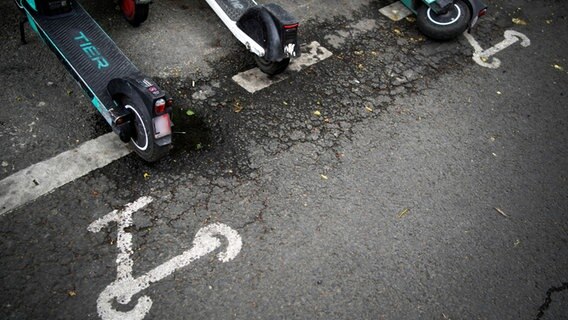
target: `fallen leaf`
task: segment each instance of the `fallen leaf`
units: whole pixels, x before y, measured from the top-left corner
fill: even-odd
[[[558,70],[560,71],[564,71],[564,68],[561,66],[557,64],[554,64],[553,67]]]
[[[366,111],[371,112],[375,111],[371,108],[372,107],[367,106],[365,106]]]
[[[413,23],[414,21],[415,23],[416,19],[414,16],[407,16],[405,19],[409,22]]]
[[[237,101],[234,103],[233,110],[236,114],[237,113],[241,112],[243,110],[243,106],[241,105],[240,101]]]
[[[150,176],[151,175],[147,172],[143,172],[145,173],[143,175],[144,179],[148,179]]]
[[[489,60],[488,57],[484,56],[480,56],[480,58],[483,62],[487,62]]]
[[[527,25],[527,22],[525,20],[518,18],[513,18],[512,21],[514,24],[519,25],[523,25],[523,26]]]
[[[517,247],[521,242],[518,238],[514,243],[514,246]]]
[[[545,20],[546,24],[551,24],[553,20],[552,20],[548,19],[550,20]]]
[[[393,31],[395,34],[400,36],[401,34],[402,36],[402,32],[398,29],[396,28],[394,29],[393,30]]]
[[[322,174],[320,175],[323,180],[328,180],[328,177],[325,175]]]
[[[401,218],[405,216],[410,210],[409,208],[405,208],[398,213],[398,218]]]
[[[202,144],[200,143],[199,142],[196,146],[196,150],[198,150],[202,149]]]
[[[499,95],[503,94],[499,91],[495,92]]]
[[[78,294],[73,290],[69,290],[67,293],[69,297],[74,297]]]
[[[289,104],[285,101],[283,101],[284,106],[285,105],[287,105]]]
[[[321,112],[318,110],[317,110],[313,112],[314,115],[319,117],[320,115],[321,117]]]
[[[188,109],[186,112],[187,117],[188,116],[192,116],[196,114],[191,110]]]
[[[495,207],[494,209],[500,214],[505,217],[509,217],[508,216],[504,211],[499,208]]]

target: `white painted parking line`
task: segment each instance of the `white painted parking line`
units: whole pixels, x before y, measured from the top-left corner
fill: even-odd
[[[281,74],[271,77],[269,77],[257,68],[242,72],[232,77],[234,81],[249,92],[253,93],[268,87],[273,84],[287,79],[292,72],[297,72],[303,69],[326,59],[332,56],[332,53],[314,40],[312,43],[302,48],[302,54],[298,59],[293,59],[285,72]]]
[[[35,164],[12,175],[0,181],[0,216],[40,197],[68,183],[129,154],[131,150],[113,133],[109,133],[86,142],[76,148],[62,153],[48,160]]]
[[[407,8],[401,1],[398,1],[391,4],[380,9],[379,12],[386,16],[392,20],[395,21],[399,21],[412,14],[412,11]]]

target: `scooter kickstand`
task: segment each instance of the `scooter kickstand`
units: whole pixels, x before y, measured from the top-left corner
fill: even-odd
[[[27,16],[21,16],[19,20],[19,26],[21,41],[22,44],[27,44],[27,43],[25,35],[25,23],[29,21],[28,20]]]

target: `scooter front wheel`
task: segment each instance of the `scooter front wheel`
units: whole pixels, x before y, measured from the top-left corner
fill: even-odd
[[[135,0],[120,0],[120,6],[122,13],[124,17],[132,26],[137,27],[142,23],[147,20],[149,12],[149,4],[137,4]]]
[[[417,24],[420,31],[427,36],[433,39],[443,41],[455,38],[465,32],[471,19],[471,11],[468,5],[462,0],[455,0],[454,2],[446,12],[438,14],[433,11],[430,7],[423,3],[418,9],[417,14]]]
[[[129,99],[125,99],[123,102],[126,109],[132,113],[132,136],[130,142],[136,153],[144,160],[148,162],[155,162],[169,153],[169,145],[161,146],[157,145],[154,136],[154,131],[151,117],[147,109],[139,107]]]
[[[265,73],[269,75],[275,75],[283,72],[288,66],[290,62],[290,58],[286,58],[280,61],[270,61],[256,55],[254,55],[255,61],[260,70]]]

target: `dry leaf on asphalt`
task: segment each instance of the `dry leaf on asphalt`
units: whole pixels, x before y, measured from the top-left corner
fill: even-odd
[[[401,218],[405,216],[410,210],[409,208],[405,208],[398,213],[398,218]]]
[[[514,24],[519,25],[523,25],[523,26],[527,25],[527,22],[525,20],[518,18],[513,18],[512,21]]]
[[[500,214],[505,217],[509,217],[508,216],[504,211],[499,208],[495,207],[494,209]]]

